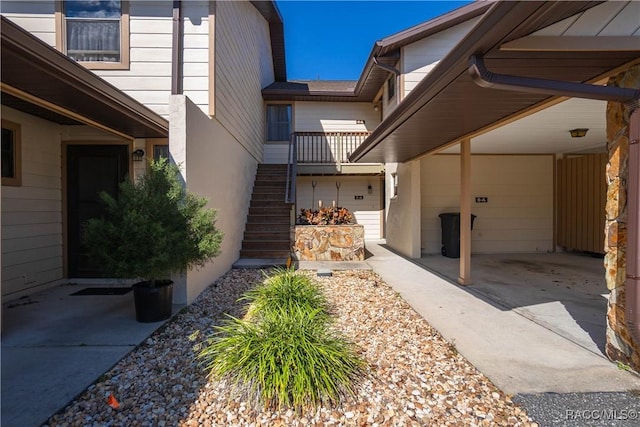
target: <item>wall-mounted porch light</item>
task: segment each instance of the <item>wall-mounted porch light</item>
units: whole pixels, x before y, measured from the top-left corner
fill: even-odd
[[[145,153],[144,154],[144,150],[140,149],[136,149],[132,154],[133,161],[142,161]]]
[[[569,131],[572,138],[580,138],[586,136],[587,133],[589,129],[587,128],[577,128]]]

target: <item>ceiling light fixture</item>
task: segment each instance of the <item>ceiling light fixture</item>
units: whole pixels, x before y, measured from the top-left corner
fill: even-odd
[[[580,138],[586,136],[587,133],[589,129],[587,128],[577,128],[569,131],[570,134],[572,138]]]

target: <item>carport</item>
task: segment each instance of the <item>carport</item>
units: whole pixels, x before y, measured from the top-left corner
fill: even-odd
[[[473,286],[462,288],[500,310],[513,312],[574,343],[595,354],[605,357],[606,331],[606,313],[608,291],[605,283],[602,257],[575,253],[552,253],[548,254],[482,254],[473,256]],[[415,261],[427,269],[451,282],[456,283],[458,272],[458,260],[437,255],[426,255]]]
[[[635,287],[637,198],[635,153],[637,136],[632,129],[626,136],[626,144],[631,140],[628,189],[617,184],[626,180],[626,160],[617,148],[620,144],[619,135],[605,134],[605,109],[619,111],[618,116],[633,117],[640,93],[637,89],[623,89],[634,78],[620,77],[624,74],[633,76],[640,57],[636,23],[630,23],[612,1],[597,5],[590,2],[496,2],[467,35],[398,106],[351,157],[351,161],[399,163],[393,178],[398,186],[398,197],[387,204],[387,241],[390,247],[416,260],[433,249],[425,246],[425,199],[424,186],[425,162],[444,153],[455,156],[457,164],[457,201],[447,206],[461,213],[460,260],[439,260],[449,265],[440,273],[463,285],[473,285],[469,292],[479,293],[483,285],[480,253],[509,255],[495,258],[493,267],[486,265],[486,270],[499,269],[517,279],[516,273],[505,268],[505,261],[533,265],[537,262],[509,258],[517,249],[518,235],[510,236],[509,245],[480,248],[472,243],[471,215],[484,194],[474,194],[472,175],[474,155],[552,155],[548,196],[549,202],[545,244],[521,251],[538,253],[570,251],[603,252],[601,243],[606,235],[606,273],[599,276],[612,292],[608,325],[616,332],[607,339],[607,353],[610,357],[637,365],[635,337],[637,300]],[[587,206],[596,198],[593,188],[559,198],[559,157],[608,156],[606,172],[609,193],[606,220],[581,215],[582,204],[572,208],[577,220],[591,225],[598,233],[586,240],[588,248],[582,248],[583,236],[579,230],[562,233],[572,221],[560,221],[564,203],[583,196]],[[588,138],[595,138],[586,144],[563,145],[570,140],[569,130],[589,127]],[[594,182],[602,184],[604,164],[593,169]],[[504,304],[514,307],[537,306],[517,299]],[[495,300],[502,299],[495,289],[484,288],[484,292]],[[622,288],[627,289],[626,319]],[[440,178],[435,185],[448,185],[446,178]],[[629,203],[617,202],[629,192]],[[627,123],[616,124],[613,129],[626,129]],[[587,110],[598,110],[593,120]],[[540,297],[535,293],[528,295],[535,302]],[[579,174],[576,181],[582,184],[584,176]],[[517,177],[520,172],[516,167],[512,176]],[[618,349],[609,354],[611,344]],[[627,226],[630,245],[626,246]],[[604,309],[599,316],[606,319]],[[595,288],[596,301],[600,290]]]

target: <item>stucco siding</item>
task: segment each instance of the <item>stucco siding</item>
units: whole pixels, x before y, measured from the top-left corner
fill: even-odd
[[[472,233],[472,253],[547,252],[553,250],[553,155],[536,156],[518,155],[472,155],[471,172],[472,214],[477,215]],[[460,179],[459,174],[459,157],[449,155],[427,156],[422,160],[421,197],[422,201],[421,214],[421,249],[423,253],[439,253],[441,248],[441,222],[438,214],[449,212],[459,212]],[[487,203],[476,203],[474,197],[487,197]]]
[[[21,125],[22,179],[22,186],[2,186],[2,296],[16,296],[31,289],[56,282],[63,277],[62,238],[62,196],[60,127],[56,124],[4,107],[2,107],[2,118]]]
[[[401,55],[401,71],[403,75],[404,87],[404,96],[411,92],[417,85],[452,49],[469,31],[477,22],[480,18],[479,17],[470,20],[408,45],[402,48]]]
[[[238,259],[257,165],[256,161],[215,118],[211,119],[185,96],[172,95],[170,129],[170,148],[173,159],[181,166],[187,189],[207,199],[208,207],[216,209],[218,213],[216,225],[224,234],[220,255],[202,268],[189,271],[185,283],[177,285],[173,300],[182,303],[191,302],[211,283],[231,268],[232,264]]]
[[[297,178],[296,215],[303,209],[309,208],[318,209],[318,200],[322,200],[324,206],[331,206],[334,200],[342,207],[349,209],[355,217],[357,223],[364,226],[366,239],[380,239],[382,231],[381,227],[382,207],[381,195],[382,185],[382,177],[376,176],[367,177],[359,176],[346,176],[316,177],[302,176]],[[339,197],[336,182],[340,182]],[[313,190],[312,181],[316,182],[315,190]],[[371,184],[371,195],[367,190]]]
[[[420,235],[421,223],[420,218],[421,162],[417,160],[412,162],[387,164],[385,169],[386,177],[386,241],[390,247],[409,257],[420,258]],[[394,196],[394,174],[397,181],[397,194]]]
[[[274,81],[268,23],[250,2],[224,2],[216,2],[215,16],[215,115],[222,125],[258,160],[262,160],[264,140],[265,117],[261,89]]]

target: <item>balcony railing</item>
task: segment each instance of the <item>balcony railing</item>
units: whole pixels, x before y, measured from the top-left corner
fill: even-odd
[[[288,164],[287,195],[286,200],[291,203],[295,203],[295,186],[297,171],[297,165],[334,165],[336,170],[340,171],[343,164],[349,163],[348,157],[355,151],[370,134],[370,132],[296,132],[291,134],[287,160]]]
[[[335,164],[348,163],[348,156],[369,136],[370,132],[295,132],[293,135],[297,156],[297,162],[305,164]]]

